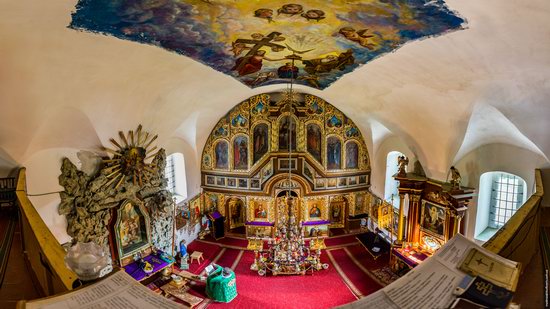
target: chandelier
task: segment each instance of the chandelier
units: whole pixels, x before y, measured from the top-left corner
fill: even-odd
[[[275,275],[284,274],[288,275],[297,274],[303,275],[310,271],[312,272],[318,270],[327,269],[329,265],[320,261],[321,253],[321,247],[314,245],[319,243],[312,240],[308,244],[304,238],[304,229],[297,220],[295,214],[295,209],[298,205],[297,200],[291,196],[292,183],[292,168],[288,168],[288,177],[282,189],[286,189],[286,195],[284,198],[284,211],[278,210],[278,218],[274,237],[267,240],[267,249],[264,249],[264,242],[260,239],[255,251],[255,260],[250,269],[257,271],[259,275],[264,276],[268,271]],[[289,113],[288,117],[292,117],[293,109],[292,105],[297,102],[293,89],[293,83],[296,76],[292,72],[287,92],[278,104],[286,104],[285,108]],[[288,126],[287,133],[289,137],[288,158],[290,163],[292,159],[292,133],[291,126]],[[288,59],[292,59],[292,68],[297,68],[294,66],[295,56],[291,55]]]

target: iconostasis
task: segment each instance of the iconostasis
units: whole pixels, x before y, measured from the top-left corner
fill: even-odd
[[[265,237],[272,235],[274,228],[283,215],[289,212],[282,198],[289,193],[297,198],[292,210],[305,228],[306,236],[327,236],[330,228],[349,228],[350,220],[367,214],[371,196],[366,192],[369,186],[370,168],[368,152],[362,136],[356,125],[340,111],[320,98],[312,95],[295,93],[291,101],[286,93],[275,92],[256,95],[240,103],[232,109],[217,123],[207,141],[203,153],[201,163],[203,193],[201,197],[205,213],[217,211],[226,218],[225,227],[227,231],[245,227],[248,236]]]

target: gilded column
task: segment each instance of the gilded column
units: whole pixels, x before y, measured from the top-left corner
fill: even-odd
[[[404,225],[404,199],[405,195],[401,193],[398,195],[400,196],[399,213],[398,223],[397,240],[398,243],[402,243],[403,239]],[[393,223],[394,222],[390,223],[393,224]]]
[[[409,211],[408,215],[407,236],[407,240],[410,242],[419,242],[419,233],[420,211],[420,207],[419,203],[420,199],[420,195],[413,194],[409,194]]]
[[[461,221],[465,213],[463,212],[461,213],[457,213],[454,217],[454,224],[452,234],[450,237],[451,238],[455,235],[460,232]]]

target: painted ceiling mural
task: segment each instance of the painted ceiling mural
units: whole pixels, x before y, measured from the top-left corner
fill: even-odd
[[[102,33],[138,42],[156,45],[189,57],[231,76],[251,87],[287,82],[293,76],[298,83],[321,89],[326,88],[341,76],[380,56],[393,51],[408,41],[424,38],[463,28],[465,21],[446,6],[443,0],[378,0],[360,1],[350,0],[318,1],[312,0],[291,2],[267,0],[263,1],[211,0],[79,0],[70,27],[75,29]]]

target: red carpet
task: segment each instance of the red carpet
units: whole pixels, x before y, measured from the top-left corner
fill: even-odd
[[[229,304],[212,303],[207,307],[240,308],[259,308],[263,309],[280,308],[330,308],[357,300],[331,264],[328,270],[317,272],[313,275],[299,276],[274,276],[260,277],[257,273],[250,270],[250,266],[254,259],[254,252],[245,251],[241,260],[235,270],[237,281],[238,297]],[[327,256],[323,254],[322,261],[330,263]]]
[[[193,241],[187,248],[189,256],[195,251],[199,251],[203,253],[204,260],[199,264],[195,261],[191,262],[189,259],[190,266],[189,271],[193,273],[198,274],[208,265],[210,264],[217,255],[221,249],[221,247],[217,245],[213,244],[206,243],[198,241]]]
[[[360,243],[356,245],[348,246],[347,248],[354,257],[366,268],[372,270],[380,268],[389,264],[389,253],[384,254],[379,257],[375,260]]]
[[[234,249],[230,248],[226,248],[224,252],[220,257],[216,263],[217,264],[223,267],[233,267],[233,264],[237,258],[241,250]]]
[[[231,246],[243,248],[247,248],[248,244],[248,240],[245,239],[228,236],[225,237],[221,239],[215,240],[211,235],[207,235],[206,237],[205,235],[204,241],[213,242],[217,243],[221,245]]]
[[[326,238],[325,240],[325,244],[327,247],[338,246],[354,243],[358,242],[355,235],[349,235],[345,236],[335,237]]]
[[[352,259],[344,249],[335,249],[329,251],[337,265],[339,266],[342,271],[349,280],[351,284],[355,287],[360,294],[360,296],[365,296],[371,294],[383,287],[373,279],[358,266]]]

